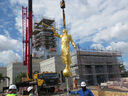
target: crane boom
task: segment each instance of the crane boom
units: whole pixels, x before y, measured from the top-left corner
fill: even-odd
[[[23,38],[23,65],[28,65],[28,75],[31,80],[32,78],[32,30],[33,32],[32,27],[32,0],[28,0],[28,12],[27,10],[27,6],[26,8],[22,7],[22,24]],[[28,19],[27,17],[28,15]]]

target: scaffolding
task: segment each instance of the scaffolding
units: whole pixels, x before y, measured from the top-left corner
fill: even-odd
[[[34,37],[33,41],[34,55],[34,57],[43,57],[41,58],[46,59],[52,57],[56,55],[56,50],[57,52],[56,47],[57,47],[56,44],[56,38],[55,38],[53,33],[50,27],[47,27],[50,26],[55,26],[55,21],[51,19],[48,19],[44,18],[39,22],[35,22],[34,24],[33,39]],[[41,24],[44,23],[48,25],[48,26],[45,26]],[[39,53],[41,52],[42,54]]]
[[[79,80],[78,81],[79,83],[84,80],[89,85],[96,85],[101,83],[104,82],[114,79],[120,79],[121,77],[121,72],[120,67],[123,63],[121,59],[117,59],[120,58],[122,58],[122,56],[120,52],[118,51],[108,50],[110,51],[104,50],[105,51],[101,50],[103,51],[97,50],[80,50],[80,47],[75,54],[77,55],[72,55],[72,57],[72,61],[76,59],[76,58],[73,57],[73,56],[77,56],[77,62],[71,65],[72,70],[74,70],[73,75],[76,79],[78,77]]]

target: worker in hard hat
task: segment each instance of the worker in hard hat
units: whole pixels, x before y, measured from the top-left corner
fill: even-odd
[[[9,86],[9,91],[7,95],[5,96],[17,96],[16,91],[17,93],[17,89],[16,85],[13,84]]]
[[[75,77],[74,81],[75,89],[78,89],[77,83],[77,79]]]
[[[28,93],[29,91],[29,96],[34,96],[33,87],[34,86],[29,86],[27,89]]]
[[[86,84],[83,80],[83,82],[81,82],[81,89],[77,91],[69,91],[70,94],[82,96],[94,96],[92,92],[88,89],[86,88]]]

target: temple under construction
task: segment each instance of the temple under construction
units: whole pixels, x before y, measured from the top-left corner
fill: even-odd
[[[120,52],[114,51],[113,50],[109,51],[103,50],[105,51],[93,50],[83,50],[81,51],[80,49],[71,54],[72,60],[72,62],[71,67],[73,75],[73,79],[77,79],[79,81],[77,82],[85,81],[89,85],[94,85],[101,84],[99,83],[110,81],[108,80],[118,79],[121,77],[121,73],[120,66],[121,65],[123,64],[120,58],[121,58],[121,56]],[[38,57],[43,60],[51,57],[56,57],[57,53],[56,38],[55,38],[51,29],[49,26],[55,26],[55,21],[50,19],[44,19],[44,18],[39,22],[34,23],[33,42],[34,57]],[[43,64],[43,67],[41,67],[41,70],[44,70],[44,68],[47,70],[51,70],[51,71],[55,68],[51,67],[48,67],[51,69],[48,69],[45,67],[49,65],[47,64]],[[50,64],[60,66],[58,65],[50,59],[46,62]],[[43,23],[44,23],[48,26],[43,26],[42,22]],[[60,63],[60,64],[63,62],[56,61]],[[62,67],[57,67],[60,68]],[[56,58],[52,58],[54,59]],[[57,68],[56,70],[58,70]],[[63,70],[62,68],[61,70]]]
[[[47,19],[43,18],[40,22],[37,23],[37,22],[34,23],[34,27],[33,38],[33,48],[34,52],[33,50],[34,54],[33,52],[34,57],[39,57],[43,59],[45,59],[55,56],[57,52],[56,51],[56,38],[55,38],[51,29],[49,26],[55,26],[54,25],[54,23],[55,21],[51,19]],[[44,23],[48,25],[48,26],[43,26],[42,23]]]
[[[76,77],[79,83],[80,82],[84,80],[89,85],[96,85],[101,83],[106,82],[110,80],[118,80],[116,79],[120,80],[121,76],[120,64],[121,65],[123,64],[121,59],[121,55],[120,52],[114,51],[95,51],[91,50],[91,51],[84,50],[82,51],[78,50],[72,54],[72,62],[71,67],[73,75],[74,80]]]

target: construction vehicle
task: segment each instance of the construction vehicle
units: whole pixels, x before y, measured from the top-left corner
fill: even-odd
[[[22,83],[20,84],[24,87],[29,86],[35,86],[36,88],[37,93],[36,91],[36,93],[40,94],[38,95],[45,93],[43,94],[49,93],[53,93],[56,87],[59,87],[60,83],[60,78],[59,74],[58,74],[54,72],[44,72],[38,73],[40,72],[34,72],[33,77],[33,79],[30,79],[27,74],[27,78],[22,78]]]
[[[60,84],[60,79],[58,74],[56,73],[54,73],[50,72],[52,73],[48,72],[42,72],[44,73],[39,73],[34,75],[34,80],[37,80],[38,90],[39,95],[41,92],[45,92],[48,93],[46,92],[53,93],[55,89],[55,88],[59,86]]]

